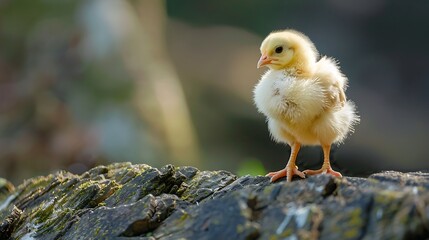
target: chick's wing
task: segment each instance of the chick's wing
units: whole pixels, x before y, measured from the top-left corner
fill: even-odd
[[[316,66],[316,70],[313,76],[318,79],[320,83],[324,88],[325,92],[325,103],[326,101],[325,109],[333,109],[343,107],[346,101],[345,90],[347,86],[347,79],[341,72],[337,64],[333,58],[323,57],[317,62]]]

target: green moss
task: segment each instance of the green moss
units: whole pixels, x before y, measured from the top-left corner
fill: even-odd
[[[183,212],[182,216],[179,218],[180,222],[182,222],[186,220],[186,218],[187,220],[189,216],[187,212]]]
[[[84,182],[78,186],[78,189],[83,190],[81,189],[85,189],[95,184],[97,184],[97,183],[91,180],[89,180]]]
[[[49,218],[52,214],[54,210],[55,205],[54,202],[47,202],[45,203],[44,203],[38,208],[34,210],[34,212],[33,217],[36,218],[36,224],[40,224],[45,222],[45,221],[49,219]]]
[[[245,229],[243,225],[239,224],[236,226],[236,231],[239,235],[240,234],[243,232],[244,232]]]
[[[59,233],[64,230],[65,230],[67,225],[70,223],[70,219],[74,216],[75,212],[74,210],[66,208],[59,210],[54,210],[48,217],[48,218],[41,222],[38,221],[37,228],[37,236],[41,238],[47,238],[45,237],[41,237],[46,235]]]
[[[354,238],[358,237],[358,236],[360,229],[361,228],[354,228],[356,229],[351,229],[347,230],[344,232],[344,236],[347,238]]]
[[[288,228],[287,228],[278,236],[282,239],[286,237],[288,237],[294,233],[293,230],[294,229]]]
[[[18,186],[18,189],[23,192],[20,194],[24,194],[27,192],[31,192],[37,190],[35,189],[46,187],[50,183],[56,178],[52,175],[47,175],[49,176],[45,176],[33,178],[29,180],[24,181],[21,185]]]
[[[353,209],[350,213],[350,217],[349,224],[353,226],[361,226],[363,224],[362,213],[362,209],[360,208],[355,208],[357,209]]]

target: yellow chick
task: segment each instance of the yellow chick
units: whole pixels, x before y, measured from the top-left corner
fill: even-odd
[[[334,59],[325,56],[318,60],[319,56],[314,45],[306,35],[294,30],[286,30],[271,33],[262,43],[260,49],[262,55],[257,63],[257,67],[267,66],[269,70],[263,75],[254,90],[254,101],[259,111],[267,117],[268,127],[272,137],[276,142],[285,143],[291,146],[291,152],[289,160],[285,168],[276,172],[271,172],[267,174],[273,182],[282,177],[286,177],[289,182],[295,174],[302,178],[306,175],[313,175],[323,173],[339,177],[343,176],[338,172],[333,170],[330,164],[330,149],[332,143],[340,143],[346,138],[347,134],[353,131],[353,126],[359,122],[359,117],[356,113],[354,103],[347,100],[344,92],[347,86],[347,79],[341,72]],[[320,170],[308,170],[301,172],[296,165],[296,157],[302,145],[321,145],[324,153],[324,163]]]

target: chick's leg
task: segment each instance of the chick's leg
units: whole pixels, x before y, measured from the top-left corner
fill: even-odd
[[[279,179],[279,178],[286,177],[288,182],[291,182],[293,175],[297,175],[301,177],[301,178],[305,178],[305,177],[304,173],[298,170],[298,168],[295,163],[297,155],[300,149],[300,145],[299,143],[295,143],[291,145],[291,152],[289,160],[285,168],[279,171],[275,172],[271,172],[266,175],[267,176],[271,177],[271,182],[273,182]]]
[[[306,170],[303,172],[307,175],[311,175],[324,174],[328,174],[332,175],[336,177],[342,177],[341,173],[338,172],[333,170],[331,167],[330,162],[330,149],[331,145],[323,145],[322,148],[323,148],[324,156],[324,162],[321,169],[317,170]]]

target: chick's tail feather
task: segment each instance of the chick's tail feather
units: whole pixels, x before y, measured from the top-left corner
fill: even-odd
[[[321,116],[318,120],[318,124],[315,124],[314,130],[318,136],[321,144],[329,144],[334,143],[341,144],[345,139],[348,135],[354,132],[354,126],[360,122],[360,118],[357,114],[355,104],[351,101],[347,101],[343,107],[335,111],[327,113]]]

